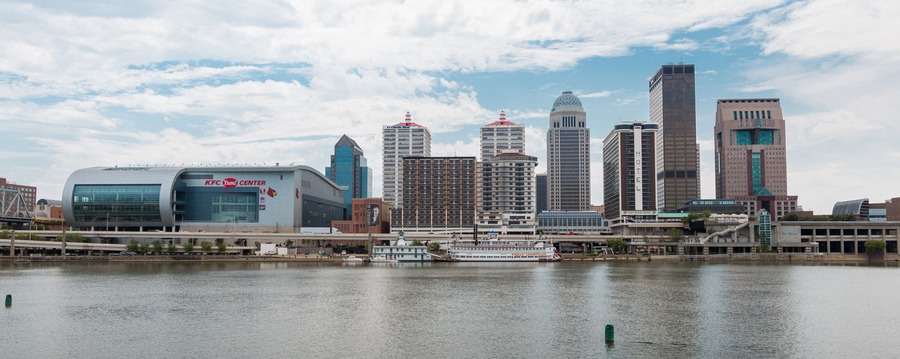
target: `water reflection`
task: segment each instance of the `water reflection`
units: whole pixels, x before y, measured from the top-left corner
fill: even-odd
[[[890,306],[900,293],[897,268],[870,267],[663,263],[436,263],[382,266],[270,263],[220,263],[0,264],[0,288],[14,294],[15,304],[0,317],[8,337],[5,346],[9,357],[169,357],[435,357],[819,357],[892,356],[894,324],[900,317]],[[604,325],[614,324],[617,338],[612,348],[603,346]]]

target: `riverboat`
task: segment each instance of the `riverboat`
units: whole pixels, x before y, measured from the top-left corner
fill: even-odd
[[[369,263],[382,263],[393,264],[398,262],[398,259],[393,258],[389,258],[383,255],[379,255],[369,258]]]
[[[423,245],[408,245],[405,239],[405,234],[399,234],[395,245],[379,245],[373,246],[372,256],[372,262],[376,263],[375,258],[384,258],[386,261],[381,261],[383,263],[389,263],[387,261],[400,262],[427,262],[432,260],[432,255],[427,252],[427,246]]]
[[[563,259],[561,254],[551,245],[542,240],[501,240],[494,234],[485,239],[479,239],[466,240],[455,238],[450,241],[446,254],[436,260],[455,262],[557,262]]]

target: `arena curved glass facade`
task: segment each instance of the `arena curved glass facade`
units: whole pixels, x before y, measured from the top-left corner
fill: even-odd
[[[160,207],[160,184],[148,184],[146,185],[78,185],[74,186],[72,201],[73,205],[73,214],[77,221],[99,223],[111,223],[158,222],[162,221]]]

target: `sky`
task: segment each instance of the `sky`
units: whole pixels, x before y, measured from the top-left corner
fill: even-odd
[[[406,112],[431,131],[433,156],[478,156],[478,130],[505,111],[509,120],[526,125],[526,153],[538,157],[540,173],[546,170],[546,134],[552,102],[563,91],[572,91],[582,99],[591,133],[592,203],[602,204],[602,142],[617,121],[648,121],[648,80],[664,63],[696,65],[697,135],[701,150],[702,198],[715,198],[713,132],[717,98],[780,98],[787,127],[788,190],[804,209],[827,215],[836,201],[868,197],[873,203],[900,196],[900,40],[900,2],[837,0],[801,1],[500,1],[117,1],[56,1],[5,1],[0,4],[0,174],[14,183],[38,186],[38,198],[60,199],[67,177],[77,169],[97,166],[233,164],[303,164],[324,172],[336,141],[345,133],[361,146],[375,175],[374,196],[382,196],[381,127],[403,121]]]

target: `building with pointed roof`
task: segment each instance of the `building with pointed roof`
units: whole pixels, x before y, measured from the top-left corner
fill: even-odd
[[[511,233],[521,234],[534,232],[535,223],[536,193],[534,168],[538,165],[536,157],[524,155],[524,126],[507,120],[505,113],[501,111],[499,119],[481,128],[481,162],[478,168],[478,223],[480,231],[506,234]]]
[[[394,206],[394,216],[391,221],[393,225],[398,224],[402,217],[403,195],[403,157],[431,157],[431,135],[428,128],[412,121],[411,115],[407,111],[404,121],[388,126],[383,126],[383,199]]]
[[[514,152],[520,154],[524,152],[524,133],[525,129],[524,125],[518,124],[507,120],[505,113],[501,111],[499,119],[480,128],[481,140],[481,162],[489,161],[495,155],[505,152]]]
[[[334,146],[334,155],[331,156],[331,165],[325,169],[325,176],[340,186],[344,186],[348,188],[344,191],[344,202],[348,209],[347,213],[351,213],[352,201],[355,198],[369,198],[372,194],[372,171],[367,165],[367,161],[361,148],[355,141],[346,135],[343,135]]]

